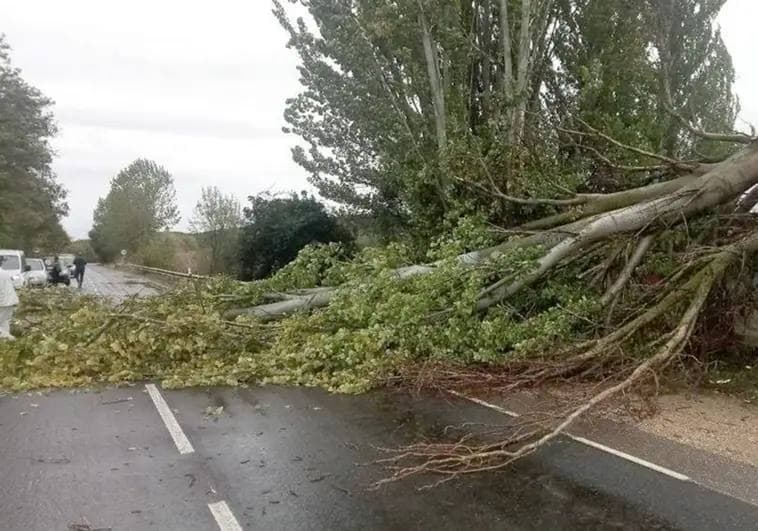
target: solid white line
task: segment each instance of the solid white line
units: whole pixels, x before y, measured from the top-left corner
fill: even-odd
[[[575,441],[632,462],[681,481],[694,481],[689,477],[680,473],[621,451],[583,437],[575,436],[569,433],[564,432],[565,435]],[[474,397],[471,397],[458,392],[450,390],[449,393],[455,396],[515,418],[521,415],[505,409],[499,406]]]
[[[208,504],[208,506],[218,526],[221,531],[242,531],[242,528],[225,501],[219,501],[219,502]]]
[[[186,454],[194,452],[194,448],[184,433],[173,413],[157,388],[154,384],[146,384],[146,388],[158,412],[170,434],[180,454]]]
[[[586,445],[638,464],[660,473],[664,474],[681,481],[693,481],[690,477],[659,465],[615,449],[594,441],[581,437],[572,435],[567,433],[567,436],[576,441]]]

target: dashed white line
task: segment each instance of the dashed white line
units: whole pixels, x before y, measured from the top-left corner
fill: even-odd
[[[221,531],[242,531],[242,528],[234,515],[225,501],[221,501],[209,504],[207,504],[218,526]]]
[[[472,402],[487,408],[495,410],[508,416],[515,417],[513,418],[519,417],[519,414],[496,405],[477,398],[468,396],[453,390],[448,390],[449,393],[455,396]]]
[[[194,449],[162,395],[154,384],[146,384],[146,389],[152,400],[159,414],[170,434],[180,454],[194,453]]]
[[[572,440],[632,462],[681,481],[693,481],[690,477],[667,468],[596,442],[586,438],[573,435],[569,433],[563,433]],[[516,418],[521,416],[517,413],[503,408],[495,404],[451,390],[447,391],[454,396],[461,398],[512,417]]]
[[[145,387],[153,402],[159,414],[171,436],[180,454],[194,453],[194,448],[186,436],[170,408],[155,384],[146,384]],[[208,507],[221,531],[242,531],[242,528],[226,502],[222,500],[217,502],[208,504]]]

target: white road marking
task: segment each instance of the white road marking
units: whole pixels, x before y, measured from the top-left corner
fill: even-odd
[[[607,453],[611,454],[681,481],[693,481],[690,477],[667,468],[596,442],[586,438],[577,436],[564,432],[564,435],[575,441]],[[504,414],[508,416],[516,418],[520,416],[519,414],[505,409],[495,404],[451,390],[450,394]]]
[[[146,389],[171,436],[180,454],[194,453],[194,449],[162,395],[154,384],[146,384]]]
[[[207,504],[218,526],[221,531],[242,531],[242,528],[234,515],[225,501],[214,502],[216,503]]]
[[[681,481],[693,481],[690,477],[680,473],[656,464],[596,442],[582,437],[572,435],[567,433],[567,436],[576,441],[586,445],[635,463],[660,473],[664,474]]]
[[[449,393],[455,396],[475,403],[480,405],[494,410],[509,416],[516,418],[520,416],[520,415],[512,411],[503,408],[494,404],[489,403],[483,400],[473,397],[468,396],[453,390],[450,390]]]

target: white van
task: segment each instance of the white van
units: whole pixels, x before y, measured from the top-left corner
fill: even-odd
[[[0,267],[5,271],[9,272],[15,288],[22,288],[25,284],[25,278],[24,274],[26,265],[25,256],[24,252],[19,250],[10,250],[0,249],[0,255],[3,259]]]

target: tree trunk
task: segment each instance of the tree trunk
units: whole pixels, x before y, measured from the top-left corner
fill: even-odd
[[[512,54],[512,43],[510,21],[508,11],[508,0],[500,0],[500,36],[503,58],[503,71],[501,77],[501,83],[506,102],[510,103],[513,97],[513,77]]]
[[[430,29],[422,10],[419,15],[419,21],[422,31],[422,40],[428,75],[434,114],[435,128],[437,143],[439,151],[443,151],[447,145],[446,126],[446,115],[445,100],[440,71],[438,54],[432,38]]]
[[[477,310],[484,310],[530,285],[566,258],[595,242],[622,233],[637,231],[663,224],[676,224],[690,216],[715,207],[740,195],[758,183],[758,143],[753,143],[689,184],[676,191],[661,197],[624,207],[597,216],[575,235],[568,237],[553,247],[539,260],[536,268],[525,276],[491,291],[477,303]]]
[[[515,102],[511,129],[513,140],[520,140],[523,136],[523,128],[527,98],[526,90],[528,86],[528,75],[530,67],[531,52],[532,30],[531,22],[532,0],[522,0],[521,9],[520,33],[518,53],[517,72],[515,92]]]

